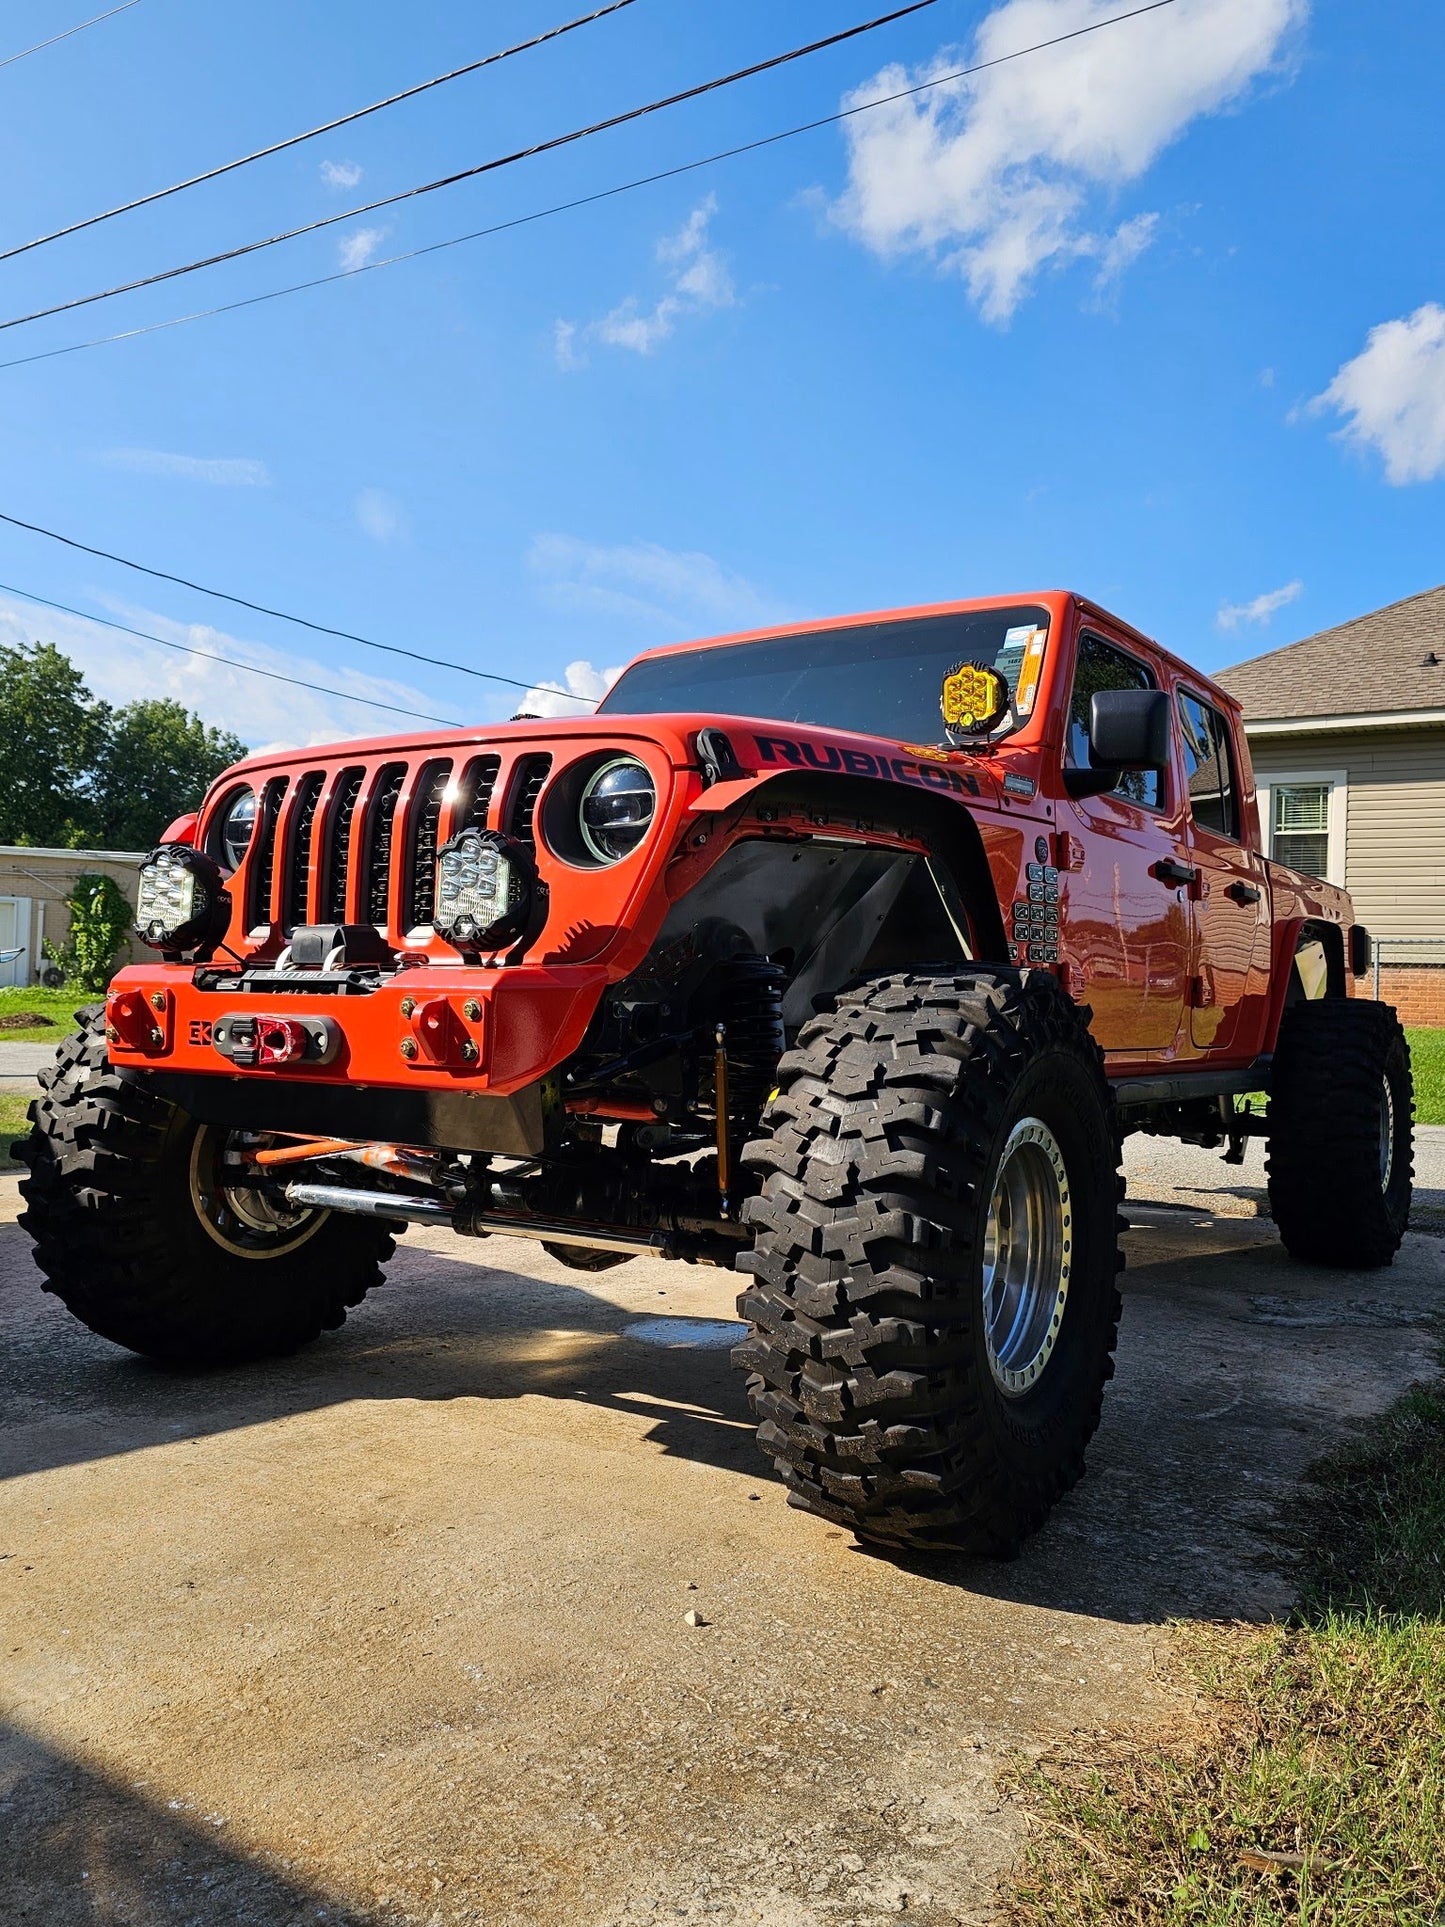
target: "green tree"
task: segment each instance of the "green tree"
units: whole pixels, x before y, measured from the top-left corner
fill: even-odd
[[[105,719],[78,670],[55,645],[23,642],[15,646],[0,644],[0,843],[74,847],[84,843],[92,827],[88,778],[102,741]]]
[[[101,847],[142,851],[156,842],[171,820],[198,806],[209,784],[221,771],[247,754],[247,746],[230,732],[208,727],[176,701],[144,698],[107,714],[92,773],[92,811]]]

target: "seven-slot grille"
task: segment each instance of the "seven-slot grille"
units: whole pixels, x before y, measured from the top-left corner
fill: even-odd
[[[512,758],[488,751],[459,759],[433,758],[305,770],[292,777],[272,777],[261,788],[257,827],[245,882],[246,926],[262,938],[279,913],[281,935],[307,922],[371,922],[399,949],[427,939],[434,910],[436,861],[443,838],[467,828],[498,827],[534,849],[536,806],[555,759],[546,752],[525,752]]]

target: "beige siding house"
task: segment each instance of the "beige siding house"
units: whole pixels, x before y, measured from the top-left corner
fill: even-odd
[[[1282,861],[1346,886],[1376,943],[1380,995],[1397,1006],[1406,1022],[1445,1026],[1445,587],[1439,587],[1219,673],[1218,680],[1243,703],[1267,850]]]
[[[69,912],[66,901],[78,875],[101,873],[111,876],[134,906],[138,871],[145,853],[0,845],[0,987],[36,984],[44,964],[43,943],[63,944],[69,931]],[[134,954],[128,946],[121,950],[122,961]]]

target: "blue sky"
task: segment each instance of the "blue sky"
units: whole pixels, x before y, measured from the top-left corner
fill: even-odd
[[[737,627],[950,597],[1074,585],[1210,668],[1240,659],[1439,582],[1445,483],[1445,183],[1437,108],[1445,13],[1421,0],[1179,0],[1149,18],[750,156],[403,266],[142,338],[0,371],[0,509],[320,621],[526,679],[595,681],[643,646]],[[211,6],[146,1],[0,73],[5,246],[270,141],[565,19],[580,0]],[[642,0],[614,19],[210,185],[0,265],[0,319],[351,206],[692,83],[868,16],[843,0]],[[547,207],[1121,11],[1129,0],[942,0],[911,21],[581,146],[172,284],[0,334],[0,360],[165,319]],[[506,716],[515,696],[303,633],[0,528],[0,582],[258,664],[459,720]],[[107,698],[170,693],[258,745],[404,728],[401,720],[176,656],[0,595],[0,633],[58,640]],[[88,0],[14,0],[0,58],[86,16]]]

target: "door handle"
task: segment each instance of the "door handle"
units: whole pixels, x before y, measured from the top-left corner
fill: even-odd
[[[1158,879],[1180,886],[1190,886],[1198,881],[1199,873],[1197,868],[1171,858],[1164,858],[1157,861],[1152,867],[1151,873]]]
[[[1225,894],[1243,907],[1261,902],[1261,892],[1258,888],[1240,881],[1235,881],[1226,887]]]

